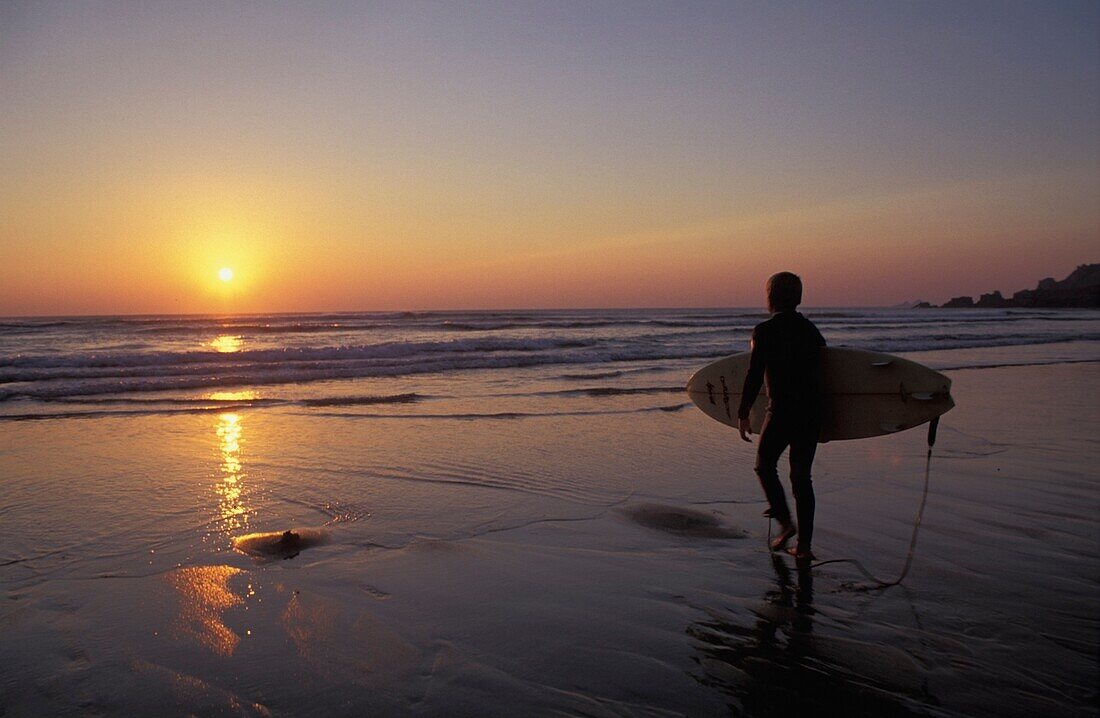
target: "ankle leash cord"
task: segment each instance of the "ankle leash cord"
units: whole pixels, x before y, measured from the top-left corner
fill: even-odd
[[[851,563],[866,578],[875,584],[874,588],[884,589],[900,584],[906,577],[910,569],[915,552],[919,530],[921,525],[929,491],[931,458],[939,421],[939,416],[930,422],[928,437],[928,446],[924,479],[924,486],[919,509],[915,521],[905,563],[900,575],[895,581],[882,581],[869,572],[859,560],[850,558],[840,558],[811,563],[809,567],[813,568],[836,563]],[[768,519],[768,543],[770,549],[771,535],[771,517]]]

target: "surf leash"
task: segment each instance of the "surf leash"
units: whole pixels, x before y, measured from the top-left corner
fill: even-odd
[[[866,578],[875,584],[872,588],[883,589],[901,584],[909,572],[915,552],[919,530],[921,525],[929,491],[930,477],[930,467],[933,447],[935,443],[939,420],[939,416],[931,420],[929,428],[923,491],[919,509],[915,521],[904,566],[898,578],[893,581],[882,581],[869,572],[859,560],[850,558],[840,558],[811,563],[808,568],[817,568],[825,565],[837,563],[851,563]],[[768,533],[768,541],[770,550],[771,532],[771,520],[769,516]]]

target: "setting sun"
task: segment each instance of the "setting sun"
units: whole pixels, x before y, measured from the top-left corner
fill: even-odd
[[[218,274],[220,281],[227,282],[233,279],[234,274],[233,270],[227,267],[224,267],[219,270]]]

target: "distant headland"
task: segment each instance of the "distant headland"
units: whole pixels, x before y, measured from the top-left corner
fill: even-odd
[[[955,297],[941,306],[948,308],[1100,308],[1100,263],[1080,265],[1064,279],[1060,281],[1050,278],[1041,279],[1036,288],[1018,291],[1009,298],[1004,297],[999,291],[981,295],[977,302],[970,296]],[[936,306],[927,302],[919,302],[915,306],[921,308],[932,308]]]

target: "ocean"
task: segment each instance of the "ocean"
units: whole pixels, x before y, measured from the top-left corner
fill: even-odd
[[[67,415],[136,411],[213,410],[234,403],[249,407],[289,405],[327,407],[417,403],[419,408],[436,407],[444,396],[429,396],[425,387],[447,384],[446,376],[467,379],[476,371],[487,385],[510,384],[521,394],[531,379],[596,383],[576,395],[645,390],[641,375],[675,378],[710,359],[746,350],[752,327],[767,317],[758,310],[688,310],[600,310],[286,314],[225,316],[139,316],[0,320],[0,418],[33,418],[61,412]],[[998,353],[995,362],[1051,362],[1093,357],[1100,338],[1100,311],[1045,310],[825,309],[806,312],[833,345],[904,354],[963,349],[1019,348]],[[936,369],[992,365],[986,355],[973,351],[968,359],[944,359]],[[381,391],[374,397],[360,394],[364,381]],[[502,402],[483,398],[485,412]],[[507,391],[492,398],[507,400]]]
[[[747,350],[752,327],[766,316],[756,309],[379,312],[198,316],[6,318],[0,326],[0,714],[103,715],[777,715],[827,704],[870,715],[1074,715],[1095,707],[1100,589],[1097,378],[1100,365],[1100,310],[805,309],[830,344],[900,354],[949,374],[957,404],[940,425],[927,510],[910,577],[894,590],[873,590],[849,564],[832,564],[803,575],[764,548],[769,529],[752,466],[753,447],[691,407],[682,387],[693,371],[717,357]],[[816,463],[818,557],[855,559],[884,578],[894,578],[908,547],[926,464],[924,433],[915,431],[867,440],[823,444]],[[293,556],[256,556],[233,548],[242,535],[293,530],[321,538]]]

